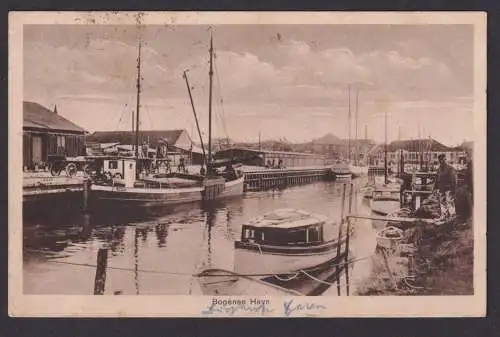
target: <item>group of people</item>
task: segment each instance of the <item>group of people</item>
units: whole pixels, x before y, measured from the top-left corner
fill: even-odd
[[[444,196],[448,194],[453,198],[457,215],[461,218],[466,219],[472,216],[473,204],[473,170],[471,157],[468,160],[464,174],[464,184],[458,187],[457,180],[457,173],[454,167],[447,163],[444,153],[438,156],[439,164],[435,186],[435,190],[440,192],[440,194]]]
[[[281,168],[285,168],[283,160],[281,159],[278,160],[278,164],[276,166],[274,158],[271,162],[271,160],[267,160],[267,162],[265,166],[267,168],[276,168],[280,169]]]
[[[443,199],[444,200],[447,196],[454,200],[457,216],[466,219],[472,216],[473,194],[473,173],[472,160],[469,158],[464,174],[464,181],[462,185],[458,187],[457,178],[457,170],[447,162],[444,154],[440,154],[438,157],[439,165],[434,186],[434,192],[439,192]],[[412,189],[412,175],[408,173],[404,173],[401,177],[402,181],[401,187],[401,191]]]

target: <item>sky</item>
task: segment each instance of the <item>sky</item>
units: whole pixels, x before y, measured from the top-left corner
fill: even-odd
[[[217,25],[212,27],[215,54],[213,84],[213,137],[230,137],[234,141],[257,141],[260,133],[262,139],[285,139],[291,142],[303,142],[331,133],[341,138],[347,138],[349,133],[349,106],[351,111],[351,138],[356,136],[356,100],[358,104],[357,112],[358,138],[364,138],[366,129],[368,138],[384,142],[384,117],[387,113],[387,140],[431,137],[447,145],[454,145],[473,138],[473,25],[292,25]],[[185,129],[197,140],[196,126],[183,73],[187,69],[196,111],[205,138],[208,132],[209,56],[210,27],[199,25],[112,26],[108,25],[26,25],[24,29],[23,62],[23,100],[37,102],[51,109],[57,104],[58,113],[90,131],[102,130],[131,130],[132,114],[136,104],[137,58],[139,41],[142,41],[140,127],[145,130]]]

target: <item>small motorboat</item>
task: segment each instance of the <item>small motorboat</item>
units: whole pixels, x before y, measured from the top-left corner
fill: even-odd
[[[404,231],[394,226],[388,226],[383,229],[377,233],[376,237],[377,245],[380,247],[388,249],[395,249],[404,239]]]
[[[339,241],[339,228],[338,224],[321,215],[311,214],[302,210],[292,209],[277,209],[242,226],[241,239],[235,242],[235,272],[242,275],[266,276],[273,275],[287,275],[328,263],[344,252],[346,233],[344,232]]]

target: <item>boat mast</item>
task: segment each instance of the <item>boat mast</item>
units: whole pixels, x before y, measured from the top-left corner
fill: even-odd
[[[387,153],[387,111],[385,111],[385,135],[384,154],[384,178],[385,184],[388,184],[388,172]]]
[[[210,33],[210,51],[209,49],[210,56],[210,60],[209,81],[209,133],[208,138],[209,136],[208,143],[208,163],[210,164],[212,160],[212,147],[211,149],[212,141],[212,92],[213,64],[213,43],[212,30]]]
[[[357,87],[356,92],[356,101],[355,120],[355,143],[356,141],[355,150],[356,148],[355,155],[356,153],[355,163],[357,166],[359,156],[358,151],[359,151],[358,146],[358,105],[359,103],[358,98],[359,90]]]
[[[139,123],[140,119],[139,115],[140,103],[141,79],[141,42],[139,41],[138,51],[137,68],[137,87],[136,110],[136,121],[135,126],[136,130],[135,145],[136,145],[135,152],[135,156],[138,160],[139,156]],[[137,164],[136,166],[136,176],[138,179],[139,173],[139,168]]]
[[[193,112],[195,119],[197,129],[199,136],[202,149],[203,156],[205,164],[206,166],[207,164],[207,157],[206,157],[204,145],[200,128],[199,129],[199,124],[193,101],[193,100],[189,84],[187,74],[187,70],[183,71],[183,76],[185,80],[188,91],[191,104]]]
[[[347,150],[347,158],[349,163],[351,158],[350,156],[351,154],[350,148],[351,130],[351,106],[350,87],[350,83],[348,86],[348,131]]]

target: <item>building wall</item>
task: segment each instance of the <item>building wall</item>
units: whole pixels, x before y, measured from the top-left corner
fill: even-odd
[[[47,163],[49,155],[63,155],[70,157],[85,155],[85,140],[83,134],[77,134],[35,131],[25,130],[23,133],[23,165],[29,169],[34,168],[35,164],[42,164],[36,162],[36,153],[34,153],[33,143],[36,142],[34,138],[40,137],[41,141],[41,163]]]
[[[432,152],[426,152],[422,154],[419,152],[415,152],[403,151],[403,156],[405,164],[420,164],[421,158],[424,163],[430,162],[433,163],[437,162],[439,154],[445,154],[446,159],[448,163],[453,164],[459,163],[460,159],[465,156],[465,152],[461,151]],[[392,162],[397,163],[400,159],[400,151],[396,152],[388,152],[387,154],[388,162]],[[383,164],[385,155],[384,152],[378,152],[373,158],[372,165]]]
[[[294,167],[313,166],[317,166],[324,165],[325,161],[324,157],[320,156],[313,156],[294,154],[274,154],[264,153],[264,163],[268,164],[268,161],[274,162],[274,165],[278,165],[281,158],[285,167]]]

